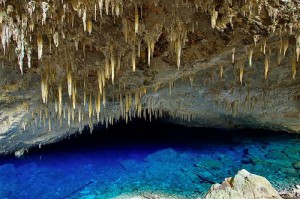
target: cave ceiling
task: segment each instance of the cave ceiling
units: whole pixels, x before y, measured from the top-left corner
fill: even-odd
[[[53,142],[83,129],[87,124],[92,131],[94,124],[112,125],[120,120],[129,121],[133,118],[163,118],[167,116],[177,123],[192,126],[200,126],[230,128],[246,127],[300,132],[300,80],[297,70],[300,66],[300,1],[296,0],[155,0],[28,0],[21,1],[9,0],[0,0],[0,141],[0,153],[7,153]]]

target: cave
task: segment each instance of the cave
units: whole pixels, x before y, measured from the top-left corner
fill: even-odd
[[[0,198],[189,198],[223,199],[256,198],[276,198],[295,199],[300,197],[300,80],[298,71],[300,66],[300,0],[107,0],[0,0]]]

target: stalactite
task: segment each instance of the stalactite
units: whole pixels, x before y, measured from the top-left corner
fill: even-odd
[[[65,120],[66,116],[66,109],[64,107],[63,112],[63,117]]]
[[[76,89],[75,85],[73,85],[72,92],[72,101],[73,109],[77,108],[76,107]]]
[[[37,38],[38,52],[38,59],[41,59],[42,58],[43,50],[43,40],[41,35],[38,35]]]
[[[128,104],[129,102],[128,106],[130,110],[132,103],[132,94],[130,92],[128,95]]]
[[[76,51],[78,51],[79,39],[80,38],[74,38],[74,42]]]
[[[111,62],[110,60],[111,64],[111,72],[112,84],[114,84],[115,74],[115,58],[113,54],[113,51],[111,54]]]
[[[260,36],[258,35],[254,35],[253,38],[255,47],[256,47],[258,40],[259,42]]]
[[[218,11],[215,11],[215,8],[213,8],[211,16],[211,27],[214,29],[216,26],[216,24],[218,16]]]
[[[140,104],[139,102],[138,109],[138,117],[141,118],[142,106],[141,102]]]
[[[132,51],[132,67],[134,73],[136,70],[136,59],[135,50],[135,46],[133,46]]]
[[[278,56],[277,57],[277,65],[279,66],[283,58],[283,56],[282,52],[279,52]]]
[[[103,89],[102,84],[102,76],[101,71],[99,68],[97,72],[98,78],[98,86],[100,94],[102,94],[102,87]]]
[[[140,102],[139,95],[136,91],[134,94],[134,100],[135,110],[137,110],[138,105]]]
[[[17,54],[18,58],[18,62],[21,73],[23,76],[23,61],[25,52],[23,51],[25,51],[24,36],[23,30],[22,30],[20,35],[17,35],[18,39],[17,37],[17,46],[15,50],[15,51]]]
[[[73,123],[75,120],[75,109],[72,108],[71,111],[71,115]]]
[[[252,45],[248,46],[248,50],[249,62],[249,66],[252,67],[252,62],[253,52],[254,50],[252,46],[250,46]]]
[[[141,41],[138,41],[138,54],[137,52],[139,59],[141,55]]]
[[[262,49],[261,49],[264,55],[266,54],[266,50],[267,40],[265,39],[262,45]]]
[[[97,96],[97,100],[95,104],[96,104],[96,111],[97,117],[97,121],[99,121],[99,116],[101,109],[101,98],[100,100],[101,96],[100,92],[98,92]]]
[[[102,81],[102,88],[104,88],[105,86],[105,75],[103,70],[101,74],[102,74],[102,79],[101,77]],[[102,89],[102,90],[103,90],[104,89]]]
[[[155,41],[152,39],[148,37],[147,36],[146,43],[147,41],[148,55],[148,64],[150,67],[151,57],[153,57],[154,50],[155,46]]]
[[[58,48],[59,42],[59,36],[58,32],[55,32],[53,36],[53,40],[56,48],[57,46]]]
[[[223,79],[224,69],[223,70],[223,65],[220,65],[220,78]]]
[[[81,117],[82,114],[82,111],[80,107],[78,110],[78,123],[81,123],[82,119],[82,115]]]
[[[59,116],[61,119],[62,109],[62,87],[61,83],[59,83],[58,90],[58,110]]]
[[[36,4],[36,2],[34,1],[29,1],[27,4],[27,8],[30,18],[32,18],[32,15],[35,10]]]
[[[48,3],[44,1],[41,3],[42,13],[42,25],[44,25],[46,21],[47,17],[47,13],[50,7]]]
[[[283,43],[282,36],[280,36],[280,46],[279,54],[282,54],[283,47]],[[282,34],[280,30],[280,35]]]
[[[106,54],[105,59],[105,78],[107,78],[108,79],[110,74],[109,69],[110,69],[110,65],[109,58]]]
[[[239,72],[239,77],[241,85],[242,85],[243,81],[244,68],[243,63],[240,63]]]
[[[86,25],[86,19],[87,15],[86,12],[87,8],[85,7],[84,6],[82,17],[82,19],[84,31],[86,31],[86,27],[87,23]]]
[[[92,98],[90,94],[89,99],[88,111],[88,115],[90,119],[92,116]]]
[[[97,21],[97,5],[95,3],[94,8],[94,20]]]
[[[179,40],[178,38],[175,44],[176,51],[177,63],[178,71],[180,66],[181,53],[181,49],[182,47],[180,38]]]
[[[135,33],[138,33],[139,25],[139,18],[137,6],[135,3]]]
[[[109,13],[109,6],[110,0],[105,0],[105,9],[107,16]]]
[[[106,104],[106,94],[104,89],[103,92],[103,96],[102,94],[103,100],[103,105],[105,108]]]
[[[27,57],[28,67],[30,70],[31,66],[31,57],[32,51],[31,47],[27,47]]]
[[[67,109],[68,113],[67,114],[68,119],[67,117],[68,121],[68,125],[70,128],[71,122],[71,111],[69,106]]]
[[[283,45],[283,53],[284,57],[285,57],[287,49],[288,49],[289,44],[289,40],[284,40]]]
[[[54,103],[54,108],[56,113],[58,113],[58,105],[57,98],[55,96]]]
[[[115,11],[116,16],[119,17],[120,15],[120,3],[118,2],[116,2]]]
[[[67,78],[68,92],[69,97],[71,97],[72,93],[72,76],[70,70],[68,70],[67,74]]]
[[[7,25],[3,25],[2,30],[1,38],[3,50],[4,52],[4,56],[6,53],[6,47],[8,47],[8,44],[10,40],[9,39],[9,29]]]
[[[98,0],[99,11],[100,13],[101,19],[102,17],[103,3],[103,0]]]
[[[86,83],[84,79],[84,85],[83,98],[83,105],[85,108],[86,104]]]
[[[235,48],[233,48],[232,51],[232,64],[236,63],[235,62]]]
[[[292,60],[292,77],[295,82],[296,76],[296,71],[297,57],[298,55],[296,51],[293,53]]]
[[[300,32],[296,37],[296,57],[297,63],[299,61],[300,49]]]
[[[88,20],[87,23],[87,30],[89,35],[91,35],[92,31],[92,20]]]
[[[47,76],[44,74],[42,74],[41,79],[41,87],[42,99],[43,103],[47,104],[48,94],[48,89]]]
[[[265,71],[264,75],[265,79],[267,79],[269,68],[269,58],[270,54],[271,53],[265,55]],[[270,48],[269,51],[270,53]]]

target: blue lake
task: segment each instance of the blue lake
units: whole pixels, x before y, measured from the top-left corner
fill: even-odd
[[[159,193],[173,195],[183,198],[192,198],[203,197],[213,183],[221,183],[225,177],[234,176],[240,169],[245,169],[252,173],[266,177],[278,191],[300,184],[300,169],[294,165],[300,162],[300,137],[296,135],[255,130],[244,130],[234,131],[215,129],[188,128],[157,122],[150,123],[137,121],[127,125],[122,124],[114,126],[106,130],[99,128],[93,134],[85,133],[71,137],[58,143],[38,148],[30,149],[28,154],[19,159],[12,156],[0,156],[0,198],[112,198],[125,194]]]

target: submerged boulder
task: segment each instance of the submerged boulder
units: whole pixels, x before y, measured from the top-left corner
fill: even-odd
[[[240,170],[233,178],[231,177],[227,178],[220,184],[214,184],[210,189],[205,198],[208,199],[231,199],[233,198],[237,199],[241,198],[242,199],[246,198],[251,199],[263,199],[261,198],[268,199],[280,199],[281,197],[266,178],[250,173],[244,169]]]

